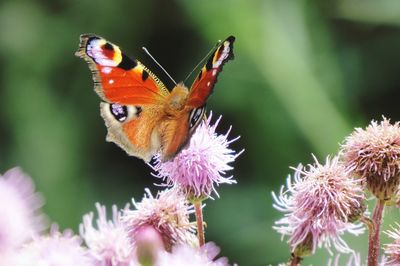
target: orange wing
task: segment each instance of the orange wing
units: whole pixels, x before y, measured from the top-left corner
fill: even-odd
[[[198,76],[194,82],[191,88],[187,104],[187,106],[197,108],[205,105],[207,99],[212,92],[214,86],[217,81],[218,74],[221,72],[224,65],[227,61],[234,58],[233,49],[233,44],[235,40],[235,36],[229,36],[225,41],[221,43],[208,59],[206,64],[201,70]]]
[[[95,90],[104,101],[126,105],[133,105],[156,104],[164,99],[169,93],[165,86],[156,76],[137,60],[132,60],[120,51],[119,47],[98,36],[89,34],[83,34],[80,38],[80,46],[76,54],[87,61],[92,72],[95,85]]]

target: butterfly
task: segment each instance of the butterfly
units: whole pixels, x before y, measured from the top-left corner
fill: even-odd
[[[91,34],[82,34],[80,38],[80,44],[76,56],[83,58],[88,64],[93,76],[95,90],[103,101],[100,105],[101,115],[105,121],[108,131],[106,140],[115,143],[123,149],[130,155],[140,158],[148,162],[156,153],[160,152],[161,160],[166,161],[171,159],[182,149],[205,116],[206,101],[212,92],[218,76],[227,61],[234,58],[233,51],[234,36],[230,36],[224,41],[219,43],[209,57],[189,90],[181,81],[170,92],[163,83],[147,68],[137,60],[133,60],[124,54],[118,46],[99,36]]]

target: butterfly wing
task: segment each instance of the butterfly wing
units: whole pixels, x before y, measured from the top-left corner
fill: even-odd
[[[147,162],[151,160],[152,156],[161,148],[161,137],[158,130],[156,129],[159,122],[159,118],[160,116],[158,107],[146,106],[142,107],[130,105],[122,105],[115,103],[110,103],[102,102],[100,105],[101,115],[105,121],[108,131],[106,139],[107,141],[115,143],[130,155],[141,158]]]
[[[222,70],[223,66],[228,60],[233,59],[233,43],[235,39],[232,35],[225,40],[225,41],[220,44],[208,59],[206,64],[201,70],[190,90],[184,110],[175,116],[174,120],[165,122],[161,124],[162,140],[162,156],[163,160],[167,160],[173,157],[185,145],[200,123],[205,114],[205,106],[207,98],[209,97],[217,80],[218,75]],[[179,90],[180,86],[179,83],[170,94],[173,96],[175,92]]]
[[[129,57],[122,53],[119,47],[98,36],[89,34],[83,34],[80,38],[80,46],[76,54],[87,61],[92,72],[96,91],[103,100],[108,102],[129,105],[153,104],[163,100],[169,93],[162,82],[142,64],[136,60],[131,60]]]
[[[143,159],[148,162],[154,154],[159,150],[161,144],[159,132],[156,128],[162,115],[162,107],[169,93],[163,83],[150,71],[137,60],[132,60],[122,53],[119,47],[96,35],[85,34],[80,37],[80,46],[76,54],[87,61],[92,72],[95,85],[95,90],[102,99],[100,110],[108,130],[107,141],[112,141],[122,148],[129,154]]]
[[[220,44],[208,59],[206,64],[201,70],[199,74],[193,84],[191,88],[188,100],[187,105],[194,108],[198,108],[204,106],[209,96],[212,92],[218,76],[226,62],[234,58],[233,49],[233,44],[235,40],[235,36],[230,36],[224,41]]]

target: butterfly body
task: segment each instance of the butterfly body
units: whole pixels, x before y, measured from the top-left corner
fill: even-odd
[[[132,60],[122,53],[119,47],[96,35],[86,34],[81,36],[80,47],[75,55],[83,58],[87,61],[92,72],[96,91],[103,101],[100,105],[101,114],[108,129],[107,140],[114,142],[122,148],[129,154],[148,161],[159,151],[163,160],[169,160],[184,146],[204,116],[206,100],[211,93],[218,74],[222,69],[223,64],[233,57],[232,45],[235,37],[230,37],[219,46],[214,52],[203,68],[190,89],[182,83],[178,83],[170,92],[164,85],[153,73],[137,60]]]

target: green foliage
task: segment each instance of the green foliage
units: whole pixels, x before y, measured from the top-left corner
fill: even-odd
[[[62,228],[71,227],[76,231],[83,214],[94,209],[95,201],[110,205],[115,202],[121,207],[133,197],[140,200],[147,186],[154,192],[156,179],[150,175],[150,168],[141,161],[128,155],[113,144],[104,142],[106,131],[99,113],[99,100],[93,91],[91,76],[85,63],[73,55],[77,48],[79,35],[88,32],[99,34],[116,43],[132,56],[138,58],[170,86],[168,79],[141,50],[141,46],[146,46],[175,79],[183,79],[216,41],[232,34],[238,38],[235,44],[235,60],[226,65],[208,105],[216,115],[223,114],[222,129],[233,125],[232,136],[240,135],[241,139],[233,145],[237,150],[246,149],[245,153],[236,161],[234,173],[239,184],[220,188],[221,199],[206,202],[205,216],[208,226],[205,237],[219,244],[223,254],[241,265],[262,265],[286,261],[289,255],[288,247],[272,229],[273,222],[280,214],[272,208],[271,190],[277,191],[290,171],[289,166],[311,162],[311,152],[320,158],[337,152],[339,143],[356,126],[365,126],[370,119],[379,119],[382,114],[397,121],[400,116],[397,106],[400,80],[398,73],[400,55],[397,51],[400,46],[399,19],[400,5],[392,1],[363,1],[282,1],[278,0],[260,1],[209,1],[59,1],[15,1],[8,0],[0,2],[0,146],[0,172],[18,164],[32,175],[46,200],[45,210]],[[326,264],[327,254],[319,251],[319,256],[305,261],[317,265]],[[355,250],[365,250],[365,235],[362,241],[355,240]]]

